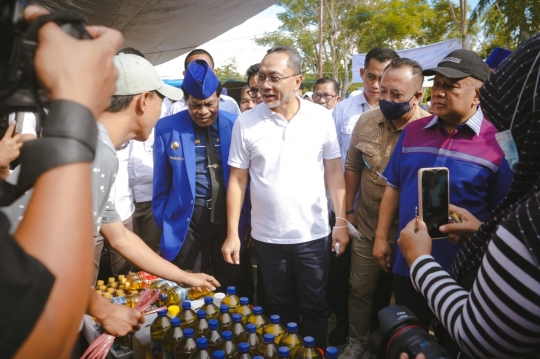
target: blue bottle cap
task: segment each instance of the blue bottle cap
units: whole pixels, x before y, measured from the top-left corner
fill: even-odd
[[[240,353],[245,353],[249,352],[250,348],[249,344],[246,342],[242,342],[238,344],[238,348]]]
[[[293,334],[298,332],[298,327],[296,323],[292,322],[291,322],[287,324],[287,330],[288,332]]]
[[[262,356],[256,356],[251,359],[264,359],[264,357]]]
[[[267,334],[264,334],[263,339],[264,337],[264,342],[266,343],[270,343],[274,342],[274,338],[275,338],[274,334],[269,333],[265,333]]]
[[[189,338],[193,337],[194,336],[194,332],[193,328],[187,328],[183,331],[184,337]]]
[[[310,336],[306,336],[303,341],[304,345],[304,347],[313,347],[315,343],[315,342],[314,338]]]
[[[176,317],[171,319],[171,324],[173,327],[177,327],[180,326],[181,322],[180,318],[176,318]]]
[[[273,324],[279,324],[280,322],[280,316],[278,315],[271,315],[270,318],[270,322]]]
[[[197,311],[197,318],[199,319],[206,318],[206,311],[201,309]]]
[[[215,350],[217,351],[214,351],[213,355],[213,359],[223,359],[225,358],[225,354],[224,351],[220,350]]]
[[[223,331],[221,334],[223,340],[228,341],[228,340],[232,340],[233,334],[232,336],[232,332],[227,330],[228,331]]]
[[[209,329],[212,330],[217,330],[218,326],[218,320],[214,319],[210,319],[208,322]]]
[[[161,310],[157,312],[157,313],[159,317],[163,317],[167,315],[168,311],[167,309],[163,309],[165,310]]]
[[[278,348],[279,356],[282,358],[288,358],[290,355],[290,349],[288,347],[284,346]]]
[[[230,286],[228,287],[227,288],[227,295],[235,295],[236,293],[236,288],[234,286]]]
[[[208,305],[208,304],[212,304],[213,302],[213,297],[208,296],[204,298],[204,303]]]
[[[238,323],[242,321],[242,316],[239,314],[236,313],[232,315],[232,320],[234,323]]]
[[[185,302],[182,302],[182,309],[187,310],[187,309],[191,309],[191,302],[187,301],[183,301]]]
[[[164,302],[167,301],[167,295],[165,293],[161,293],[160,296],[160,300]]]
[[[256,307],[253,307],[253,313],[257,315],[262,314],[263,312],[263,311],[262,307],[258,306],[254,306]]]
[[[338,349],[334,347],[328,347],[326,351],[326,358],[329,359],[337,359],[338,357]]]
[[[203,337],[201,337],[196,339],[196,345],[197,349],[202,350],[207,348],[207,344],[208,344],[207,338]]]
[[[221,304],[220,307],[220,312],[223,313],[229,312],[229,306],[226,304]]]
[[[252,333],[256,332],[256,325],[252,323],[250,323],[246,325],[246,331],[250,333]]]
[[[240,300],[240,305],[248,305],[249,303],[249,299],[246,297],[242,297],[238,300]]]

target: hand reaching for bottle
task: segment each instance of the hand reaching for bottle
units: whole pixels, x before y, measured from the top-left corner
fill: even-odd
[[[204,273],[194,273],[186,272],[185,277],[180,286],[187,287],[196,287],[200,291],[199,287],[204,287],[211,291],[215,291],[216,287],[220,287],[220,284],[214,277]]]

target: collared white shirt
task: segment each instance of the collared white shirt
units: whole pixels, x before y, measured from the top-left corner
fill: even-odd
[[[341,159],[342,167],[343,169],[349,147],[353,130],[361,114],[372,109],[365,97],[363,91],[361,93],[340,102],[335,106],[332,114],[335,124],[339,143],[341,150]]]
[[[231,97],[222,94],[220,97],[219,110],[228,112],[237,115],[241,113],[238,105],[236,101]],[[175,103],[168,109],[167,116],[169,116],[177,113],[187,109],[187,105],[183,98]]]
[[[139,141],[131,141],[126,149],[129,155],[127,168],[129,180],[129,187],[131,191],[132,201],[136,203],[147,202],[152,200],[153,186],[153,148],[155,136],[153,128],[147,140],[143,142]],[[166,116],[172,105],[171,101],[167,97],[162,102],[161,118]]]
[[[118,169],[114,183],[111,188],[109,199],[114,203],[117,212],[123,221],[131,217],[135,209],[132,199],[131,191],[129,187],[128,166],[129,155],[128,148],[129,144],[125,147],[116,151],[119,164]],[[138,141],[131,140],[130,143]]]
[[[251,180],[250,185],[252,208],[251,214],[252,236],[257,240],[268,243],[285,244],[303,243],[325,237],[329,234],[327,201],[325,191],[323,160],[335,159],[341,155],[335,129],[330,113],[324,107],[307,101],[303,101],[297,96],[300,106],[295,116],[288,122],[279,114],[272,111],[263,103],[240,115],[234,125],[228,162],[230,166],[249,170]]]

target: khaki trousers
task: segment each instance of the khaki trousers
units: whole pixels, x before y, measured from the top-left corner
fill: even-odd
[[[351,265],[350,278],[349,282],[351,286],[348,304],[349,314],[349,336],[359,340],[366,346],[369,341],[373,302],[373,295],[378,283],[381,272],[372,254],[373,248],[373,242],[366,237],[360,234],[360,240],[352,239],[351,250]],[[386,306],[390,303],[378,303]],[[393,244],[390,245],[393,253]],[[385,298],[383,301],[390,301]],[[380,308],[380,305],[375,306]]]

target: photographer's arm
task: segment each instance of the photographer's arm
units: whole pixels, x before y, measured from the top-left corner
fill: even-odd
[[[64,358],[70,356],[73,345],[76,340],[81,317],[88,305],[88,285],[92,276],[92,233],[93,225],[90,175],[92,154],[91,147],[87,147],[69,133],[65,141],[82,153],[88,153],[84,160],[49,167],[34,180],[29,168],[28,184],[34,184],[34,193],[19,227],[15,233],[15,238],[24,250],[44,265],[56,278],[44,308],[30,334],[19,348],[15,357],[19,358],[42,357]],[[36,51],[35,67],[42,86],[51,100],[69,100],[61,103],[50,114],[50,124],[69,123],[66,118],[78,123],[93,124],[96,116],[106,108],[114,91],[117,72],[111,60],[122,42],[122,35],[113,29],[88,29],[95,39],[91,41],[81,41],[73,39],[53,23],[48,23],[39,30],[39,45]],[[25,18],[30,21],[47,12],[35,6],[25,8]],[[57,134],[53,125],[52,136],[47,139],[35,141],[31,147],[36,149],[43,148],[42,144],[53,143]],[[46,153],[35,154],[45,158],[52,157]]]

